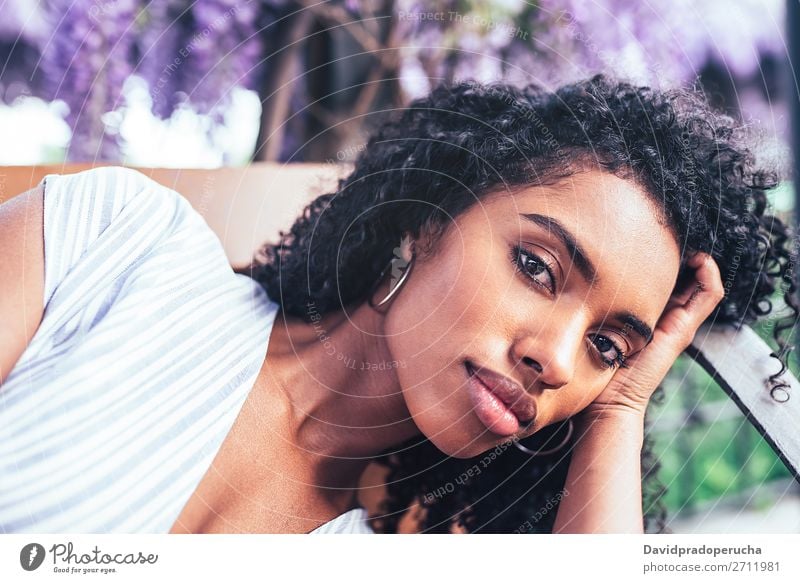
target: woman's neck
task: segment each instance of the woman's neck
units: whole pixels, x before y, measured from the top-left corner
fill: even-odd
[[[397,367],[403,364],[392,360],[383,338],[383,316],[365,303],[348,313],[340,311],[323,315],[310,303],[307,308],[311,323],[293,317],[285,318],[279,311],[274,324],[265,361],[257,385],[266,395],[254,403],[277,403],[288,426],[288,438],[313,468],[313,472],[320,480],[351,483],[357,480],[370,460],[386,449],[397,445],[420,433],[406,406],[397,377]]]

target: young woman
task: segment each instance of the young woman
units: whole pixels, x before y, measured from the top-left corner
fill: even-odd
[[[395,532],[406,515],[420,532],[640,532],[664,526],[655,490],[643,489],[657,469],[644,433],[646,407],[662,379],[703,322],[749,323],[771,311],[770,299],[779,287],[793,313],[775,327],[776,338],[797,320],[787,228],[766,212],[766,192],[777,178],[755,164],[732,120],[713,112],[699,96],[685,92],[660,92],[599,77],[550,91],[470,82],[439,88],[382,123],[337,191],[317,197],[276,244],[265,245],[247,269],[232,272],[216,239],[183,198],[130,170],[112,168],[46,179],[43,186],[0,207],[3,286],[0,412],[0,524],[5,531],[176,532]],[[373,460],[389,467],[384,504],[370,522],[360,500],[361,475]]]

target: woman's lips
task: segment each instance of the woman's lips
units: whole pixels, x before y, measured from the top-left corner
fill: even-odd
[[[494,433],[505,436],[509,436],[518,432],[522,422],[526,422],[534,418],[536,413],[535,403],[519,384],[506,377],[485,369],[477,369],[471,362],[467,362],[466,367],[468,378],[468,390],[472,404],[477,416],[486,427]]]

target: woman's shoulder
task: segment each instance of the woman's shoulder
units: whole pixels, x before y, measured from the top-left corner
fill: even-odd
[[[88,243],[99,237],[109,226],[128,220],[166,219],[177,210],[191,210],[191,204],[182,195],[135,169],[117,166],[94,168],[70,174],[49,174],[43,178],[45,210],[45,225],[54,228],[72,229],[76,237],[85,236],[84,242]]]
[[[37,332],[18,366],[22,367],[55,351],[89,346],[98,328],[118,339],[123,336],[139,344],[156,344],[164,338],[155,338],[163,323],[180,317],[194,332],[173,324],[170,329],[172,347],[185,347],[197,340],[202,327],[211,326],[241,338],[253,333],[253,327],[271,322],[276,309],[255,282],[233,272],[221,243],[202,217],[183,196],[135,170],[110,166],[69,175],[51,175],[45,178],[45,206],[44,235],[45,257],[44,316]],[[218,322],[224,312],[225,324]]]
[[[0,452],[16,469],[0,489],[0,527],[8,531],[71,531],[108,532],[160,531],[172,524],[184,501],[209,466],[262,367],[277,308],[253,279],[233,273],[218,239],[185,198],[133,170],[111,168],[46,178],[45,275],[50,295],[39,330],[5,383],[0,421]]]
[[[91,206],[106,211],[97,216],[98,221],[105,219],[107,225],[130,203],[139,199],[151,198],[164,204],[177,203],[182,197],[176,192],[164,186],[138,170],[119,166],[104,166],[67,174],[48,174],[43,180],[45,196],[58,202],[71,203],[77,202],[92,203]]]
[[[93,274],[102,274],[106,281],[134,268],[142,268],[144,261],[159,256],[159,261],[148,262],[148,268],[166,270],[173,269],[192,259],[203,258],[206,273],[214,273],[223,278],[231,277],[231,269],[221,243],[204,219],[184,196],[135,169],[112,166],[96,168],[72,174],[50,174],[44,180],[45,307],[64,283],[75,278],[85,279]]]

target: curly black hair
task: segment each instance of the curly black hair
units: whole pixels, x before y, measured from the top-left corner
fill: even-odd
[[[798,310],[792,271],[796,254],[788,228],[779,218],[767,214],[767,191],[778,184],[778,172],[757,166],[745,132],[733,118],[713,110],[699,91],[686,89],[660,91],[600,75],[550,91],[533,84],[521,88],[502,83],[461,82],[437,87],[427,96],[391,113],[377,126],[349,175],[339,181],[336,191],[316,198],[277,243],[264,245],[244,272],[258,281],[287,314],[308,319],[307,303],[313,302],[320,314],[365,301],[404,233],[441,233],[452,219],[489,193],[518,186],[537,185],[567,177],[589,163],[642,185],[656,203],[686,258],[694,251],[708,252],[719,263],[726,294],[708,321],[745,325],[773,311],[772,300],[779,288],[791,314],[775,319],[773,334],[779,346],[780,376],[791,348],[781,333],[797,324]],[[451,459],[422,436],[382,454],[376,461],[388,467],[387,497],[373,527],[379,532],[396,532],[403,513],[415,508],[420,532],[551,532],[560,499],[570,494],[564,488],[571,452],[568,448],[548,456],[530,457],[513,447],[497,448],[478,459]],[[646,436],[642,454],[645,532],[664,532],[665,515],[651,439]],[[541,446],[543,438],[557,443],[563,429],[553,425],[528,438]],[[651,403],[663,397],[663,387],[658,387]]]

